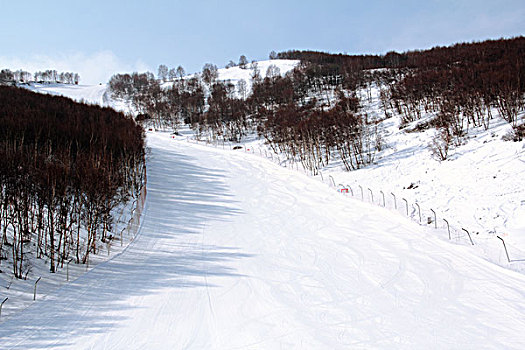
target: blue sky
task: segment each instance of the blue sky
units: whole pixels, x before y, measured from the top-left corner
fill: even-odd
[[[0,24],[0,67],[14,69],[24,68],[31,71],[48,67],[79,72],[83,83],[105,82],[115,72],[150,70],[156,72],[159,63],[174,67],[181,65],[189,72],[199,71],[204,64],[210,62],[222,67],[230,60],[238,61],[239,56],[243,54],[250,60],[266,59],[271,50],[307,49],[356,54],[422,49],[459,42],[525,35],[525,1],[521,0],[438,0],[416,1],[409,0],[387,1],[362,0],[242,1],[227,0],[177,1],[158,0],[140,1],[126,1],[0,0],[1,19]]]

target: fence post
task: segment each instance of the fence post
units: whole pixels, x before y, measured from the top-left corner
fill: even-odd
[[[397,202],[395,194],[392,192],[391,193],[392,197],[393,195],[395,208],[397,211]]]
[[[1,312],[3,305],[8,299],[8,297],[7,297],[1,302],[0,307],[0,318],[1,316]]]
[[[436,230],[437,228],[437,219],[436,212],[431,208],[430,210],[432,211],[434,215],[434,220]]]
[[[406,205],[406,215],[408,216],[409,215],[408,212],[408,202],[405,198],[401,198],[405,201]]]
[[[505,242],[504,241],[500,236],[495,236],[502,241],[504,248],[507,258],[507,259],[510,264],[511,260],[508,253]]]
[[[380,190],[381,195],[382,193],[383,203],[383,207],[387,206],[385,204],[385,196],[382,190]]]
[[[123,228],[120,232],[120,234],[121,248],[123,245],[123,231],[127,228]]]
[[[449,240],[451,240],[450,226],[448,221],[445,219],[442,220],[447,224],[447,225]]]
[[[69,281],[69,265],[73,259],[71,259],[67,262],[66,269],[66,280]]]
[[[350,189],[352,197],[354,196],[354,194],[352,188],[348,185],[346,186]]]
[[[322,181],[323,183],[324,181],[324,180],[323,176],[322,171],[319,170],[319,173],[321,177]]]
[[[330,180],[331,179],[333,186],[334,188],[335,186],[335,182],[333,177],[331,176],[333,175],[329,175]]]
[[[467,229],[462,228],[462,230],[466,232],[468,235],[470,241],[472,245],[474,245],[473,240],[472,242],[471,236],[469,232],[470,231],[465,230]]]
[[[421,210],[419,205],[416,201],[415,205],[418,207],[419,219],[420,225],[422,221],[421,216]]]
[[[41,277],[39,277],[36,281],[34,287],[34,296],[33,300],[36,300],[36,295],[37,283],[40,281]]]
[[[362,196],[362,200],[364,200],[364,194],[363,189],[361,185],[357,185],[360,187]]]
[[[371,189],[369,188],[367,189],[370,191],[371,197],[371,202],[374,203],[373,193]]]

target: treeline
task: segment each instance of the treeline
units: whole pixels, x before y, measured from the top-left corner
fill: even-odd
[[[161,87],[161,82],[155,78],[152,73],[119,74],[112,76],[109,82],[109,88],[114,97],[128,101],[138,114],[138,120],[150,122],[155,128],[172,128],[176,131],[182,120],[186,120],[189,123],[198,120],[204,111],[205,96],[203,84],[196,78],[175,80],[172,87]]]
[[[427,55],[419,55],[420,59],[416,68],[405,72],[394,79],[387,93],[388,105],[401,115],[404,123],[409,123],[420,119],[423,112],[432,113],[435,117],[427,124],[438,128],[447,139],[459,140],[471,126],[489,128],[493,118],[492,110],[496,109],[499,115],[513,127],[517,138],[523,137],[523,118],[519,118],[520,112],[525,110],[525,37],[508,40],[488,41],[482,43],[457,45],[450,48],[437,48],[429,51]]]
[[[379,91],[380,103],[386,118],[401,114],[403,127],[415,121],[415,130],[432,127],[437,129],[437,144],[446,147],[462,142],[461,138],[470,126],[490,126],[494,108],[514,127],[517,139],[523,137],[524,129],[520,113],[524,108],[524,37],[505,40],[494,40],[402,53],[390,52],[385,55],[370,55],[354,56],[306,51],[292,51],[270,54],[270,58],[299,59],[301,64],[283,76],[277,66],[270,67],[264,77],[255,62],[249,65],[251,81],[228,82],[218,80],[217,66],[206,63],[201,73],[188,77],[180,77],[171,83],[162,85],[151,73],[113,76],[109,84],[114,95],[129,100],[143,119],[157,127],[172,127],[176,130],[183,121],[194,129],[198,137],[236,142],[240,141],[246,134],[256,132],[274,149],[303,162],[306,168],[315,171],[333,159],[341,160],[347,169],[356,169],[373,161],[375,152],[382,147],[381,136],[376,127],[379,120],[373,120],[363,112],[361,106],[371,101],[374,89]],[[419,121],[423,115],[427,116],[424,123]]]
[[[293,50],[277,53],[276,57],[280,59],[294,59],[308,62],[324,66],[328,66],[332,65],[346,71],[355,70],[366,70],[382,68],[396,69],[401,68],[419,68],[431,66],[436,67],[440,67],[447,66],[455,62],[470,62],[474,63],[479,61],[481,56],[488,60],[494,59],[498,56],[504,55],[507,49],[523,45],[524,36],[508,39],[488,40],[480,42],[466,43],[460,43],[450,46],[437,46],[427,50],[416,50],[399,53],[394,51],[389,52],[384,55],[359,55],[333,54],[324,52]]]
[[[510,137],[520,141],[525,135],[525,127],[520,113],[525,110],[525,37],[518,37],[510,39],[489,40],[481,42],[457,44],[449,47],[437,47],[427,50],[401,53],[391,52],[384,55],[373,55],[355,56],[308,51],[290,51],[277,54],[279,58],[300,59],[309,62],[307,73],[314,79],[335,81],[346,88],[367,88],[369,92],[372,85],[380,89],[381,104],[387,118],[395,113],[401,115],[403,125],[419,121],[423,115],[433,115],[431,120],[417,126],[420,129],[431,127],[437,128],[439,140],[435,143],[448,147],[452,144],[460,144],[462,138],[470,127],[490,127],[494,108],[514,129],[514,135]]]
[[[169,86],[164,85],[150,73],[118,74],[110,79],[109,86],[115,97],[128,100],[139,114],[138,119],[156,127],[171,127],[176,130],[180,122],[185,122],[195,130],[197,137],[234,142],[238,142],[249,133],[256,132],[267,140],[270,146],[303,163],[306,168],[314,172],[334,158],[341,159],[348,169],[356,169],[371,162],[379,141],[375,126],[366,116],[360,113],[359,102],[354,91],[340,87],[340,80],[312,75],[311,65],[300,66],[282,76],[278,67],[272,64],[268,67],[264,79],[256,62],[249,65],[251,93],[247,91],[248,82],[240,80],[235,83],[218,80],[217,67],[206,63],[201,74],[173,81]]]
[[[12,71],[8,69],[2,69],[0,72],[0,85],[14,85],[18,83],[30,83],[30,82],[47,83],[79,84],[80,78],[79,73],[69,72],[58,72],[55,70],[48,70],[35,72],[34,74],[23,70]]]
[[[67,98],[37,94],[23,89],[0,86],[0,258],[12,260],[14,276],[24,278],[31,267],[25,255],[30,252],[49,261],[50,272],[54,272],[72,257],[78,263],[85,263],[91,253],[96,253],[98,244],[112,239],[111,231],[113,223],[112,210],[121,203],[138,194],[143,184],[145,175],[145,161],[144,138],[142,128],[129,118],[108,108],[78,104]],[[32,251],[28,245],[35,246]]]
[[[347,97],[344,92],[340,92],[339,100],[333,108],[326,110],[315,107],[315,101],[311,100],[308,104],[302,106],[292,103],[279,106],[274,112],[270,112],[259,127],[259,133],[263,135],[270,145],[289,159],[299,160],[306,169],[310,169],[315,173],[335,158],[341,161],[347,170],[355,170],[373,162],[376,151],[381,149],[381,139],[372,123],[368,120],[366,115],[359,114],[359,100],[354,96]]]

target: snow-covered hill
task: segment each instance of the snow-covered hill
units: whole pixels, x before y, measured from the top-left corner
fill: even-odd
[[[234,86],[238,98],[242,97],[238,88],[238,83],[243,80],[246,85],[247,95],[252,90],[253,80],[253,76],[257,73],[262,80],[269,74],[275,74],[284,76],[300,64],[300,60],[276,59],[274,60],[268,60],[253,62],[246,65],[244,69],[238,66],[217,69],[217,76],[216,80],[224,83],[228,83]],[[189,79],[194,78],[201,73],[194,74],[188,75],[183,79]],[[166,82],[161,85],[164,87],[171,87],[174,82]]]
[[[254,72],[254,64],[252,63],[247,65],[246,69],[243,69],[238,66],[229,68],[224,68],[218,69],[218,80],[225,81],[229,81],[235,84],[241,79],[245,81],[248,85],[249,90],[251,90],[252,76]],[[274,60],[257,61],[255,66],[256,66],[262,79],[267,76],[268,69],[270,66],[274,66],[278,69],[277,72],[283,76],[288,72],[292,70],[301,62],[297,60],[289,60],[278,59]]]
[[[525,346],[522,331],[525,327],[525,276],[505,270],[478,257],[470,247],[452,245],[438,238],[432,229],[422,227],[391,211],[343,196],[319,181],[242,151],[218,150],[187,143],[185,139],[175,140],[167,133],[150,133],[147,138],[151,152],[146,210],[138,237],[124,252],[2,323],[0,330],[0,348],[5,349],[242,349],[276,349],[465,348],[521,349]]]
[[[51,84],[29,83],[20,86],[36,92],[68,97],[76,101],[90,103],[113,108],[117,110],[126,113],[134,114],[133,108],[127,103],[121,100],[117,100],[113,99],[108,88],[108,84],[91,85]],[[256,68],[262,78],[266,77],[267,71],[270,66],[277,68],[276,72],[283,76],[287,73],[295,68],[301,62],[297,60],[287,60],[278,59],[274,60],[266,60],[248,64],[245,69],[238,66],[227,68],[221,68],[217,70],[217,81],[228,82],[237,86],[239,81],[245,80],[247,92],[251,91],[252,83],[252,77]],[[161,85],[167,87],[172,86],[173,82],[167,82]],[[185,77],[184,79],[190,79],[196,75],[192,74]]]
[[[23,312],[15,312],[31,303],[6,304],[0,334],[0,348],[159,348],[170,347],[197,348],[429,348],[522,348],[525,344],[520,330],[525,329],[525,292],[525,142],[502,141],[510,126],[495,113],[490,130],[471,129],[466,143],[454,149],[449,160],[440,162],[432,158],[428,147],[434,131],[410,132],[401,128],[398,116],[379,122],[384,147],[371,166],[352,172],[343,171],[341,163],[333,162],[314,178],[305,176],[303,170],[278,155],[271,156],[281,167],[246,152],[188,144],[189,130],[175,140],[162,133],[149,133],[148,142],[153,152],[150,157],[147,211],[139,239],[117,256],[75,281],[50,294],[57,283],[43,281],[41,293],[47,296]],[[32,89],[125,110],[129,107],[110,99],[105,86],[35,85]],[[377,89],[372,89],[372,99],[363,98],[364,110],[371,118],[382,119]],[[219,80],[250,80],[251,69],[219,69]],[[263,156],[271,151],[252,135],[244,143],[245,149]],[[504,238],[512,262],[508,262],[502,243],[496,236]],[[345,195],[336,192],[333,185],[350,189]],[[26,296],[32,295],[32,281],[26,282]],[[447,233],[447,222],[452,230],[450,242]],[[264,77],[264,64],[258,65]]]
[[[491,261],[518,271],[525,270],[525,252],[525,161],[525,142],[502,141],[502,137],[509,132],[510,126],[493,110],[494,118],[490,129],[477,128],[469,131],[468,142],[454,150],[447,161],[441,162],[431,157],[429,146],[435,131],[409,132],[400,128],[400,118],[395,116],[382,121],[378,126],[382,133],[383,150],[377,154],[374,165],[356,171],[346,172],[341,164],[336,162],[324,169],[325,177],[332,176],[336,185],[349,185],[356,191],[363,187],[370,201],[369,187],[375,195],[375,204],[383,205],[379,198],[381,190],[385,195],[385,205],[393,208],[399,204],[399,215],[407,215],[401,208],[404,197],[409,204],[409,215],[419,221],[418,204],[422,211],[421,222],[425,224],[431,218],[430,226],[434,226],[432,209],[436,213],[438,227],[446,228],[446,220],[451,226],[451,235],[455,244],[471,243],[463,228],[470,232],[481,255]],[[75,99],[98,103],[129,112],[129,107],[120,101],[113,101],[103,85],[95,86],[46,85],[34,86],[34,90],[48,93],[61,94]],[[250,85],[254,66],[249,63],[246,70],[236,67],[218,69],[218,80],[236,83],[242,78]],[[360,92],[363,110],[370,118],[383,119],[383,113],[380,108],[379,90],[373,87],[370,100],[364,90]],[[269,60],[257,62],[257,66],[263,77],[270,65],[275,65],[283,75],[298,65],[300,61],[290,60]],[[510,258],[515,261],[509,263],[501,242],[496,236],[504,238],[508,246]],[[247,145],[261,145],[262,141],[248,138]]]
[[[337,164],[325,170],[334,177],[336,184],[352,185],[358,192],[360,184],[366,192],[367,200],[370,200],[369,187],[375,195],[375,204],[383,205],[379,191],[383,191],[387,207],[394,208],[394,193],[400,208],[405,205],[401,198],[407,199],[409,204],[409,215],[419,222],[419,211],[417,204],[421,208],[422,224],[434,227],[432,208],[437,213],[437,227],[446,229],[446,220],[451,224],[453,243],[470,244],[470,240],[463,228],[471,233],[476,249],[491,262],[525,273],[525,142],[504,141],[504,137],[512,128],[494,109],[492,125],[487,131],[482,126],[470,129],[463,144],[453,149],[448,159],[441,162],[433,158],[429,146],[435,134],[433,129],[420,132],[409,132],[410,126],[402,130],[399,117],[392,117],[379,124],[385,146],[383,151],[379,152],[373,165],[356,171],[342,172]],[[365,112],[370,116],[383,117],[379,107],[378,89],[373,89],[370,103],[363,97]],[[497,236],[502,237],[506,242],[512,262],[508,262],[504,248]],[[400,215],[406,215],[404,210],[399,208]]]

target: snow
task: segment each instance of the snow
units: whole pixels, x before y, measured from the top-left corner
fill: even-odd
[[[398,206],[404,205],[401,198],[408,199],[411,217],[419,221],[416,203],[420,205],[424,224],[429,216],[433,218],[432,208],[437,214],[439,228],[445,228],[444,218],[452,225],[454,243],[470,244],[462,227],[470,232],[480,254],[492,262],[525,273],[525,141],[519,142],[503,141],[502,138],[511,128],[494,109],[490,128],[485,131],[482,127],[470,129],[465,143],[451,151],[450,158],[442,162],[432,158],[428,145],[434,134],[433,130],[421,132],[408,132],[400,128],[400,120],[396,117],[385,120],[380,125],[386,145],[385,149],[377,154],[375,163],[365,168],[350,172],[343,171],[338,163],[325,169],[325,177],[332,175],[336,184],[350,185],[359,191],[358,184],[366,190],[370,188],[376,195],[375,204],[381,205],[379,190],[385,194],[387,207],[394,209],[392,193],[397,196]],[[379,110],[378,89],[372,89],[372,102],[365,104],[365,110],[373,118],[381,118],[384,114]],[[497,235],[505,239],[511,258],[516,261],[509,264],[505,255],[502,243],[497,239]],[[405,215],[401,208],[398,213]]]
[[[233,82],[243,79],[248,83],[250,83],[253,72],[253,68],[252,63],[248,64],[246,69],[243,69],[237,66],[235,67],[218,69],[218,80],[230,80]],[[260,74],[263,79],[266,77],[266,73],[269,66],[274,65],[279,69],[281,75],[284,76],[288,72],[292,70],[299,65],[300,61],[298,60],[276,59],[274,60],[266,60],[257,62],[257,67],[259,70]]]
[[[108,84],[90,85],[77,85],[56,83],[50,84],[31,83],[29,84],[21,85],[21,87],[37,92],[47,94],[68,97],[78,102],[82,102],[112,108],[118,111],[131,114],[132,110],[126,102],[113,99],[108,88]]]
[[[55,83],[49,84],[31,83],[20,86],[33,91],[42,93],[67,97],[79,102],[83,102],[112,108],[125,113],[133,114],[133,108],[125,101],[113,99],[108,88],[108,84],[90,85],[78,85]],[[229,82],[235,85],[241,80],[245,80],[247,92],[251,91],[252,83],[253,66],[250,62],[245,70],[238,67],[224,68],[218,69],[218,81]],[[267,70],[270,65],[274,65],[278,68],[282,76],[296,67],[301,62],[298,60],[291,60],[277,59],[273,60],[258,61],[257,66],[260,72],[261,77],[264,78]],[[162,85],[164,87],[171,87],[173,82],[167,82]],[[188,79],[196,75],[188,75],[183,79]]]
[[[43,275],[36,302],[31,302],[34,278],[27,281],[2,281],[0,297],[9,296],[0,319],[0,349],[77,348],[81,349],[234,348],[306,348],[310,349],[385,348],[524,348],[525,320],[525,144],[502,141],[510,126],[496,115],[489,130],[470,129],[468,142],[454,150],[449,160],[442,162],[432,159],[427,146],[433,135],[432,131],[408,133],[400,129],[399,118],[391,118],[379,123],[387,147],[376,155],[376,163],[366,168],[346,173],[336,161],[323,170],[324,181],[278,166],[252,154],[189,144],[184,136],[172,140],[168,134],[149,133],[150,156],[147,207],[139,237],[125,248],[114,247],[109,257],[97,256],[92,269],[71,265],[72,282],[66,284],[63,270],[53,275]],[[34,84],[31,89],[129,111],[129,107],[110,99],[105,85],[89,86]],[[245,80],[250,84],[251,69],[219,69],[219,80]],[[364,105],[370,118],[382,118],[376,89],[372,89],[372,100]],[[262,78],[269,64],[277,64],[283,74],[296,63],[275,61],[258,62]],[[336,187],[350,185],[356,197],[340,194],[327,185],[333,177]],[[264,147],[261,140],[249,136],[245,148]],[[509,264],[498,235],[505,239],[512,260]],[[432,215],[430,208],[437,212],[438,230],[433,229]],[[451,242],[448,238],[444,218],[451,222]],[[406,216],[403,198],[408,199],[410,220]],[[462,227],[468,229],[475,245],[471,245]],[[422,220],[420,226],[416,204],[421,206]],[[386,208],[382,208],[380,189],[384,192]],[[35,265],[33,277],[45,270]],[[397,196],[397,210],[391,193]],[[281,157],[279,164],[290,167]],[[364,189],[363,201],[358,185]],[[368,188],[374,195],[373,205]]]
[[[217,149],[191,144],[162,133],[149,133],[148,195],[141,229],[136,239],[121,253],[3,322],[0,328],[0,349],[155,349],[164,348],[205,349],[265,349],[288,348],[324,349],[373,348],[524,348],[525,276],[490,263],[478,256],[471,247],[451,244],[437,237],[433,229],[419,225],[393,211],[339,194],[324,183],[245,152]]]
[[[82,101],[88,103],[102,105],[107,105],[108,99],[106,95],[107,84],[95,85],[77,85],[56,83],[50,84],[30,83],[32,84],[21,86],[37,92],[68,97],[76,101]]]

